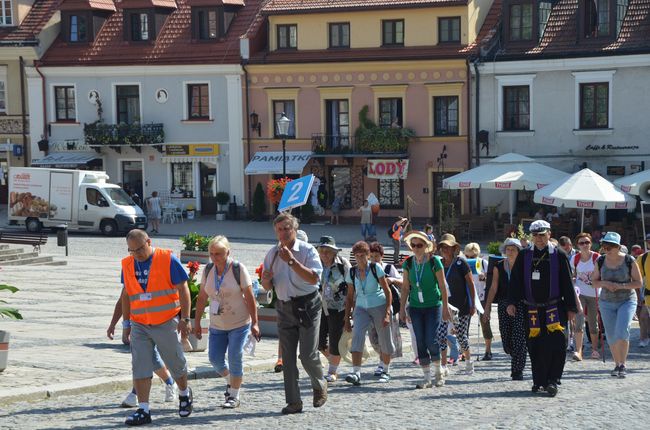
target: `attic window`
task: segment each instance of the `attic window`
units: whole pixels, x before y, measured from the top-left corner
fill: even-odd
[[[225,36],[236,14],[236,12],[220,7],[198,7],[192,6],[192,30],[194,39],[203,40],[214,40],[219,39]]]
[[[133,41],[148,41],[150,37],[149,36],[149,18],[147,13],[132,13],[131,16],[131,37]]]
[[[626,15],[629,1],[627,0],[616,0],[616,34],[619,35],[624,19]]]
[[[0,0],[0,26],[9,26],[13,25],[12,14],[12,0]]]
[[[552,3],[549,1],[541,1],[539,4],[538,16],[539,22],[539,39],[541,40],[544,34],[552,8]]]
[[[519,4],[510,5],[509,26],[510,41],[518,41],[531,40],[533,31],[533,11],[531,3],[521,3]]]
[[[585,0],[585,14],[584,18],[585,26],[585,32],[584,36],[587,38],[591,38],[609,35],[610,29],[610,21],[609,0]]]
[[[83,42],[87,41],[87,20],[86,16],[82,15],[70,15],[69,20],[69,42]]]

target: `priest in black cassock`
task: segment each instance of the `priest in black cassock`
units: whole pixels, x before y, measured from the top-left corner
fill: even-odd
[[[527,340],[532,370],[533,380],[532,392],[536,393],[543,389],[552,397],[556,395],[565,364],[567,341],[565,331],[568,319],[573,320],[577,311],[576,295],[573,287],[569,262],[564,250],[550,243],[550,224],[542,219],[532,222],[529,230],[533,237],[531,246],[520,252],[512,269],[507,312],[514,317],[516,310],[515,304],[523,300],[526,313]]]

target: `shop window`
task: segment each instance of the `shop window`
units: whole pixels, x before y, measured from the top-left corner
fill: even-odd
[[[329,206],[337,195],[341,198],[341,209],[350,209],[352,205],[351,181],[352,183],[351,171],[349,167],[332,167],[330,170],[330,176],[328,182],[330,186],[328,191],[329,197]]]
[[[522,85],[520,86],[507,86],[503,87],[503,95],[504,105],[503,109],[504,115],[504,119],[503,130],[515,131],[516,130],[530,130],[530,110],[529,85]]]
[[[56,122],[76,122],[75,92],[75,90],[73,86],[54,86],[55,100],[55,104]]]
[[[171,163],[172,189],[172,193],[182,193],[193,192],[193,168],[192,163]]]
[[[458,126],[459,120],[459,101],[457,96],[443,96],[441,97],[434,97],[434,135],[438,136],[449,135],[459,135],[459,130]]]
[[[609,86],[607,82],[599,83],[586,83],[580,84],[580,128],[584,129],[605,128],[609,127],[608,111],[609,107]]]
[[[350,48],[350,23],[329,23],[329,48]]]
[[[393,127],[402,127],[403,122],[402,113],[402,98],[379,98],[379,126],[384,128]]]
[[[378,196],[380,207],[388,209],[401,209],[404,207],[403,198],[403,181],[399,179],[378,179]]]
[[[531,3],[524,3],[522,4],[514,4],[510,6],[509,21],[509,40],[514,41],[523,41],[532,39],[533,20],[532,5]]]
[[[280,137],[276,126],[277,122],[281,117],[282,113],[284,113],[288,119],[292,120],[289,127],[287,138],[295,138],[295,100],[274,100],[273,103],[274,125],[273,124],[274,134],[275,139]]]
[[[277,49],[297,49],[297,24],[292,24],[290,25],[277,25]]]
[[[439,34],[439,42],[460,42],[460,29],[461,21],[460,17],[453,17],[451,18],[439,18],[438,22]]]
[[[210,119],[209,100],[209,84],[187,84],[188,104],[188,120],[205,119]]]
[[[14,25],[12,15],[12,0],[0,0],[0,26],[9,26]]]
[[[404,46],[404,20],[382,20],[382,46]]]

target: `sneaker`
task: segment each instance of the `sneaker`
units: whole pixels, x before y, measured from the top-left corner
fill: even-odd
[[[620,365],[619,368],[618,374],[618,378],[626,378],[627,370],[625,365]]]
[[[445,382],[445,380],[443,374],[444,373],[436,373],[435,376],[435,385],[436,387],[440,387],[444,386]]]
[[[346,381],[347,382],[353,384],[354,386],[358,386],[361,385],[360,380],[360,376],[354,373],[350,373],[352,374],[348,374],[345,379]]]
[[[125,424],[129,426],[137,426],[146,424],[150,424],[152,421],[150,413],[146,412],[141,408],[139,408],[125,420]]]
[[[121,403],[121,407],[126,408],[131,408],[136,407],[138,406],[138,402],[136,394],[132,392],[129,392],[129,393]]]
[[[492,360],[492,353],[490,352],[486,352],[483,357],[482,360],[484,361],[488,361]]]
[[[292,414],[301,413],[303,409],[303,405],[301,401],[296,403],[290,403],[281,410],[282,414]]]
[[[581,354],[580,354],[577,352],[573,352],[572,356],[572,360],[578,362],[583,360]]]
[[[545,389],[548,394],[550,397],[554,397],[556,396],[558,392],[558,388],[556,384],[554,383],[549,383],[546,387]]]
[[[182,418],[190,416],[193,410],[193,398],[192,389],[188,387],[189,392],[187,396],[179,395],[179,414]]]
[[[227,385],[226,391],[222,394],[224,394],[224,402],[227,401],[230,396],[229,389],[230,391],[231,386],[232,385],[228,384]]]
[[[423,389],[432,388],[433,384],[432,384],[431,380],[424,380],[421,382],[417,383],[415,388],[418,389]]]
[[[465,371],[468,375],[472,375],[474,372],[474,363],[470,361],[466,361]]]
[[[382,373],[379,377],[379,382],[381,382],[385,383],[390,382],[390,380],[391,378],[389,373],[383,372]]]
[[[222,405],[222,408],[228,409],[232,409],[237,408],[240,406],[240,401],[238,398],[232,397],[228,397]]]
[[[645,338],[647,339],[640,340],[639,343],[639,348],[644,348],[650,345],[650,338]]]
[[[332,373],[325,376],[325,380],[329,383],[333,383],[337,381],[338,377],[336,373]]]
[[[537,385],[533,385],[531,389],[532,394],[533,393],[537,393],[541,391],[541,387]]]
[[[279,373],[283,371],[283,362],[280,358],[276,363],[274,368],[274,372],[277,373]]]
[[[619,375],[620,366],[618,365],[616,365],[616,366],[610,373],[611,376],[614,377],[618,377]]]
[[[523,372],[516,372],[512,373],[511,377],[513,381],[521,381],[524,379],[523,376]]]
[[[597,350],[592,350],[591,357],[593,359],[599,359],[601,358],[600,355]]]
[[[176,399],[177,393],[177,386],[175,382],[173,384],[169,385],[170,384],[165,384],[165,402],[172,402]]]
[[[327,383],[326,383],[323,390],[314,390],[313,393],[313,407],[316,408],[321,407],[327,402],[328,396],[328,388]]]
[[[442,366],[441,371],[442,378],[443,377],[447,377],[449,374],[449,370],[447,366]]]
[[[379,365],[375,370],[374,372],[374,376],[378,377],[382,375],[384,373],[384,369],[383,366]]]

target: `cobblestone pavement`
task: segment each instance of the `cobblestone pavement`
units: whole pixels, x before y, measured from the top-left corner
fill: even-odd
[[[393,380],[387,384],[380,383],[371,375],[372,365],[364,365],[361,387],[353,387],[341,381],[331,385],[329,402],[321,409],[311,407],[311,394],[306,377],[301,380],[305,409],[302,414],[284,417],[279,413],[284,403],[281,375],[266,371],[248,373],[242,395],[242,405],[238,410],[226,411],[218,407],[224,386],[223,379],[204,379],[191,382],[195,397],[195,411],[191,417],[181,420],[177,414],[176,405],[159,401],[164,395],[162,384],[155,384],[152,394],[152,416],[156,426],[170,428],[185,424],[195,428],[207,428],[219,425],[245,429],[271,428],[296,429],[323,428],[402,429],[431,428],[445,426],[497,429],[564,429],[639,428],[646,419],[650,379],[648,355],[633,351],[629,365],[630,373],[627,379],[612,378],[607,374],[611,364],[593,360],[568,364],[560,391],[556,399],[530,393],[530,380],[515,382],[509,380],[509,366],[503,354],[495,354],[495,361],[477,363],[475,375],[466,375],[454,370],[445,387],[425,390],[413,390],[421,372],[404,358],[397,360],[391,369]],[[123,426],[123,421],[130,411],[118,408],[124,391],[98,393],[59,397],[34,403],[14,403],[0,410],[0,428],[110,428]]]

